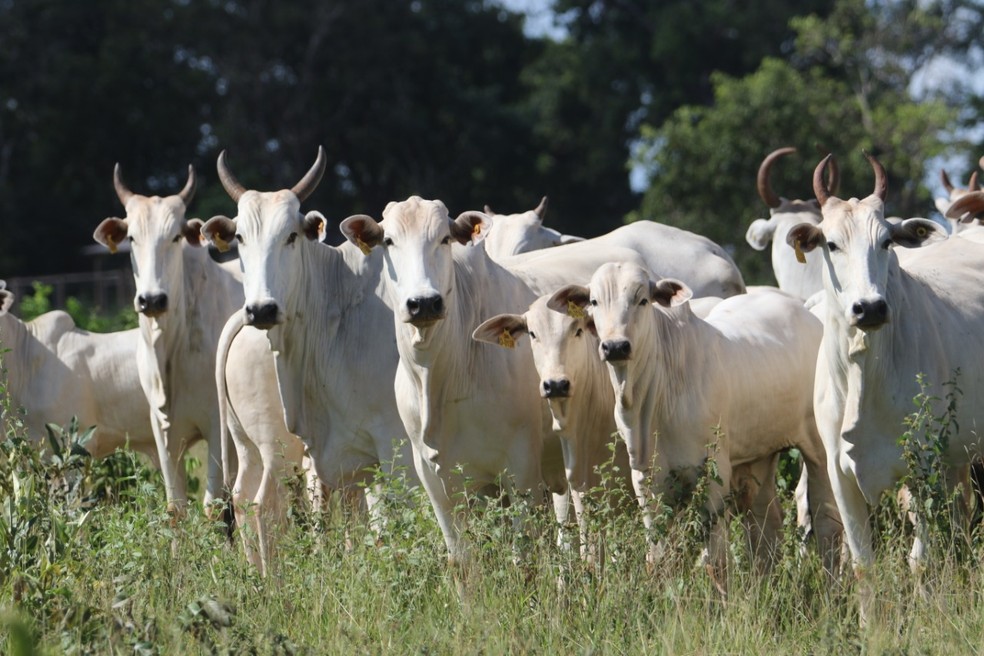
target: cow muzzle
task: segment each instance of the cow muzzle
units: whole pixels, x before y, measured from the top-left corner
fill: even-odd
[[[603,360],[607,362],[616,362],[629,360],[631,357],[631,343],[625,339],[616,339],[614,340],[606,340],[602,342],[600,347]]]
[[[541,384],[541,397],[546,399],[567,398],[571,396],[571,384],[569,379],[565,378],[558,378],[554,379],[543,380]]]
[[[419,296],[410,298],[406,302],[406,309],[407,321],[415,326],[425,326],[431,324],[444,318],[446,313],[446,308],[443,299],[441,295],[433,295],[429,296]]]
[[[250,304],[245,307],[246,324],[260,329],[268,329],[280,323],[279,308],[276,302],[268,301],[262,303]]]
[[[155,294],[141,294],[137,296],[137,311],[149,317],[156,317],[166,313],[168,306],[168,298],[166,294],[161,293]]]
[[[888,322],[888,303],[883,299],[879,298],[872,300],[863,300],[855,302],[851,308],[851,323],[857,327],[866,330],[876,330]]]

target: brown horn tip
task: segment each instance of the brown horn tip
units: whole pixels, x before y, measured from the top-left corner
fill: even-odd
[[[830,199],[831,194],[825,183],[824,178],[825,170],[833,156],[832,154],[828,154],[817,166],[814,171],[813,182],[814,192],[819,203],[822,208],[826,202]]]
[[[319,146],[318,153],[316,161],[300,181],[292,187],[291,191],[297,196],[300,202],[304,202],[317,187],[324,173],[326,166],[326,156],[324,146]]]
[[[538,206],[533,210],[536,215],[542,220],[544,216],[547,209],[548,200],[548,196],[543,196]]]
[[[941,181],[944,187],[948,194],[952,192],[954,188],[945,169],[941,168],[940,173]]]
[[[978,173],[979,172],[975,171],[971,174],[968,186],[968,191],[979,191]]]
[[[770,183],[770,171],[773,164],[776,160],[786,155],[791,154],[796,152],[796,148],[790,147],[783,147],[775,150],[765,157],[759,167],[757,178],[757,187],[759,195],[768,207],[775,208],[781,204],[780,198],[773,190]]]
[[[229,168],[226,163],[226,149],[219,154],[217,161],[217,169],[220,180],[224,188],[233,201],[237,203],[246,190],[244,186],[238,181]]]
[[[121,204],[125,207],[130,198],[135,195],[132,191],[130,191],[123,181],[122,177],[120,164],[117,162],[114,168],[114,187]]]
[[[875,182],[873,194],[879,197],[884,202],[887,196],[887,186],[888,182],[886,173],[883,165],[872,155],[865,150],[861,151],[872,167],[875,175]]]
[[[197,181],[193,165],[189,164],[188,167],[188,177],[185,185],[178,195],[187,208],[195,194]]]
[[[495,214],[495,213],[492,209],[488,204],[484,204],[484,213],[491,216]]]

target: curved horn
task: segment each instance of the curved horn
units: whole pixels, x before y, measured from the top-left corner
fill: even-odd
[[[319,146],[318,154],[315,162],[301,180],[290,189],[298,198],[300,202],[305,201],[316,188],[320,181],[324,173],[326,165],[326,156],[323,146]]]
[[[971,175],[968,185],[968,191],[979,191],[978,176],[978,172],[974,171]]]
[[[544,216],[547,209],[548,197],[544,196],[541,200],[538,206],[533,210],[536,215],[542,220]]]
[[[982,156],[978,162],[981,169],[984,170],[984,156]]]
[[[220,180],[224,188],[233,201],[237,203],[246,190],[244,186],[238,181],[226,164],[225,160],[226,152],[224,149],[220,154],[217,161],[217,169]]]
[[[833,156],[832,154],[828,154],[817,166],[814,171],[813,182],[814,192],[819,203],[822,208],[826,202],[830,199],[831,194],[824,181],[824,174],[825,170]]]
[[[178,195],[186,207],[189,205],[194,195],[196,188],[196,178],[193,166],[189,163],[188,170],[188,178],[184,187]]]
[[[941,181],[944,187],[948,194],[952,193],[954,188],[945,169],[941,168],[940,175],[941,173]]]
[[[831,156],[828,169],[827,186],[831,195],[836,195],[839,184],[839,168],[837,164],[836,157]]]
[[[775,150],[767,156],[766,156],[760,165],[757,178],[757,187],[759,195],[769,208],[776,208],[781,204],[781,200],[771,187],[769,176],[772,165],[778,159],[785,155],[795,153],[797,148],[789,147],[785,147]]]
[[[120,163],[116,162],[114,169],[114,186],[118,197],[122,205],[125,207],[130,198],[136,194],[129,190],[122,179]]]
[[[878,196],[884,202],[887,195],[887,176],[884,168],[878,160],[872,155],[863,150],[863,154],[873,168],[875,175],[875,182],[873,194]]]

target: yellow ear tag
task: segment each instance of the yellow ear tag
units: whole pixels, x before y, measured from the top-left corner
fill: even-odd
[[[117,243],[113,239],[111,235],[107,235],[106,238],[109,251],[113,254],[117,253]]]
[[[219,235],[216,233],[212,235],[212,240],[217,249],[221,252],[224,253],[230,250],[230,244],[226,241]]]
[[[356,240],[356,244],[364,255],[368,256],[371,252],[372,248],[366,243],[357,237]]]
[[[806,264],[806,259],[804,254],[801,249],[800,240],[796,239],[794,242],[794,248],[796,259],[800,264]]]
[[[571,317],[577,319],[581,319],[585,317],[585,313],[582,307],[570,300],[569,299],[567,307],[567,314]]]
[[[513,348],[516,346],[516,342],[514,338],[510,332],[505,328],[502,333],[499,337],[499,345],[506,348]]]
[[[476,238],[481,234],[482,226],[482,222],[477,222],[473,227],[471,235],[472,241]]]

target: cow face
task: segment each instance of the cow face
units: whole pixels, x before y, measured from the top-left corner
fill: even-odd
[[[823,222],[818,226],[802,224],[793,228],[787,236],[787,244],[805,253],[821,246],[825,263],[825,285],[848,325],[867,331],[876,330],[891,319],[891,311],[885,291],[891,267],[897,267],[897,256],[891,251],[894,244],[912,248],[947,237],[946,233],[940,225],[925,219],[911,219],[892,223],[884,218],[884,200],[887,188],[887,180],[884,170],[875,158],[866,154],[876,174],[875,192],[863,199],[842,200],[830,195],[823,182],[822,173],[830,156],[818,165],[814,177],[815,190],[823,212]]]
[[[651,343],[654,326],[652,305],[657,304],[664,307],[676,306],[690,299],[692,292],[685,284],[673,279],[651,281],[647,270],[635,264],[625,263],[609,263],[600,267],[594,274],[588,287],[570,286],[558,290],[548,301],[548,306],[555,311],[577,315],[578,311],[587,311],[593,321],[599,342],[598,352],[602,360],[614,366],[623,366],[633,358],[633,346],[643,342]]]
[[[547,206],[547,198],[543,197],[539,206],[533,210],[517,214],[505,215],[495,214],[489,206],[485,205],[485,214],[493,217],[494,229],[489,232],[485,247],[490,256],[495,259],[583,240],[580,238],[563,234],[542,224]]]
[[[480,212],[465,212],[452,221],[444,204],[438,200],[432,201],[413,196],[402,202],[391,202],[383,212],[383,221],[378,223],[367,215],[358,215],[347,218],[340,227],[347,239],[367,253],[374,247],[383,247],[391,306],[399,320],[419,328],[429,326],[445,317],[447,299],[454,285],[452,243],[475,246],[483,240],[491,226],[491,218]]]
[[[242,266],[245,301],[244,311],[247,324],[265,330],[283,322],[299,304],[298,295],[304,270],[303,252],[306,242],[319,242],[324,239],[326,220],[320,212],[313,211],[301,215],[300,204],[314,190],[323,174],[326,162],[325,154],[322,147],[315,163],[302,180],[291,189],[269,192],[246,190],[236,179],[226,163],[224,150],[219,156],[218,165],[220,178],[227,192],[238,203],[238,216],[234,219],[222,216],[212,217],[202,228],[202,234],[220,250],[227,250],[233,242],[237,242]]]
[[[524,315],[503,314],[486,321],[473,332],[473,339],[508,348],[514,347],[517,340],[525,334],[529,335],[535,365],[540,378],[539,395],[548,401],[554,420],[554,430],[561,430],[566,422],[568,400],[574,397],[592,371],[592,361],[597,359],[590,318],[583,314],[576,317],[556,312],[548,308],[547,303],[550,297],[544,296],[535,301]]]
[[[193,167],[189,166],[187,184],[179,194],[162,198],[157,196],[147,197],[133,193],[123,183],[119,163],[114,170],[114,183],[119,199],[126,209],[126,218],[106,218],[95,230],[94,239],[114,252],[125,239],[129,241],[132,266],[136,284],[134,306],[136,311],[150,317],[160,316],[168,310],[169,293],[175,293],[182,284],[183,263],[182,254],[185,243],[194,246],[201,245],[200,230],[202,223],[199,219],[187,220],[184,215],[194,193],[196,181]]]

